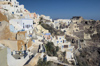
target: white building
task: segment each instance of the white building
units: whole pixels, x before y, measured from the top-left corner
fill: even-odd
[[[67,51],[71,51],[72,52],[74,48],[75,47],[70,45],[72,44],[70,42],[66,42],[66,43],[61,44],[61,50],[62,52]]]
[[[19,15],[23,15],[24,7],[24,5],[20,5],[18,4],[20,3],[15,0],[0,0],[1,1],[11,3],[9,4],[4,4],[0,5],[3,9],[5,9],[11,14]]]
[[[65,50],[73,51],[74,47],[75,46],[71,46],[71,43],[66,41],[65,37],[63,36],[57,36],[53,38],[52,37],[52,42],[53,42],[55,46],[59,46],[60,47],[62,52],[67,51]]]
[[[8,22],[10,23],[10,28],[11,26],[10,30],[16,32],[21,31],[27,31],[27,34],[32,34],[33,28],[33,20],[31,19],[12,19]],[[14,31],[14,30],[15,30],[16,31]]]
[[[57,46],[61,47],[62,44],[66,43],[66,40],[64,36],[54,36],[54,38],[52,38],[52,42],[53,42],[55,46]]]
[[[54,28],[59,29],[60,25],[58,21],[54,21],[53,26],[54,24]]]
[[[67,59],[70,64],[72,60],[74,63],[75,61],[74,56],[72,52],[71,51],[67,51],[66,54],[66,59]]]
[[[70,64],[72,62],[70,61],[75,61],[74,58],[73,52],[74,50],[74,46],[71,46],[71,43],[66,41],[67,40],[63,37],[65,36],[55,36],[52,40],[52,41],[56,47],[57,45],[61,50],[62,52],[66,52],[66,59],[67,59]]]
[[[15,59],[11,54],[11,50],[7,47],[6,47],[1,44],[0,45],[0,66],[23,66],[29,59],[29,55],[26,56],[26,58],[22,57],[20,58],[22,59]]]
[[[15,0],[0,0],[1,1],[7,2],[11,2],[11,4],[15,6],[16,5],[20,5],[18,4],[20,3]]]

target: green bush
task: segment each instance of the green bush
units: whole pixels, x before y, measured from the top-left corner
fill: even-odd
[[[41,22],[38,23],[41,24]]]
[[[53,43],[54,42],[48,42],[45,46],[47,54],[50,56],[57,56],[57,52],[59,49],[59,47],[55,47]]]
[[[39,59],[38,64],[37,62],[37,66],[51,66],[51,63],[53,62],[49,61],[48,62],[41,60],[43,59]]]

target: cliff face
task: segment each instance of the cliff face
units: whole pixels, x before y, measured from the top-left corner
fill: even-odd
[[[0,40],[7,39],[7,40],[11,38],[12,37],[12,33],[10,31],[8,26],[7,26],[1,31],[0,32]]]
[[[80,55],[76,55],[78,63],[79,66],[99,66],[100,60],[100,32],[99,27],[100,29],[100,24],[97,22],[93,20],[91,21],[83,21],[82,23],[84,26],[84,31],[83,31],[85,39],[84,37],[84,39],[86,46],[85,44],[85,48],[84,46],[80,51]],[[88,36],[90,38],[85,38]],[[87,40],[88,39],[90,40]]]
[[[5,21],[9,22],[6,16],[1,13],[0,14],[0,21]]]
[[[100,58],[100,48],[91,46],[89,47],[83,48],[82,51],[81,51],[79,56],[77,56],[77,60],[79,64],[79,66],[99,66],[100,60],[99,62]]]
[[[98,22],[94,21],[85,21],[84,24],[84,33],[90,35],[92,41],[94,42],[97,41],[95,42],[100,42],[100,38],[99,35],[100,37],[100,32],[99,27],[100,29],[100,24]]]
[[[0,40],[2,40],[6,39],[6,40],[10,39],[15,40],[15,38],[16,34],[11,32],[10,31],[9,27],[9,23],[5,21],[2,21],[0,25]]]

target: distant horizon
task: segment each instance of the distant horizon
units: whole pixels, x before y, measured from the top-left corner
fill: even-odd
[[[39,15],[43,14],[44,15],[49,16],[53,19],[59,18],[62,19],[69,19],[73,17],[74,16],[81,16],[85,19],[89,20],[90,19],[96,20],[100,20],[100,0],[80,0],[82,1],[78,0],[41,0],[43,1],[39,0],[31,0],[33,1],[25,0],[16,0],[20,3],[18,4],[23,4],[27,10],[29,10],[31,12],[35,12],[39,14]]]

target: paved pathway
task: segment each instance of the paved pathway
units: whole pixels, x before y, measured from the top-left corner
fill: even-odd
[[[73,66],[75,65],[71,65],[64,63],[58,61],[54,61],[52,62],[56,63],[66,66]]]
[[[33,57],[31,61],[26,65],[24,66],[35,66],[37,63],[41,55],[41,53],[36,53],[38,54],[34,57]]]

